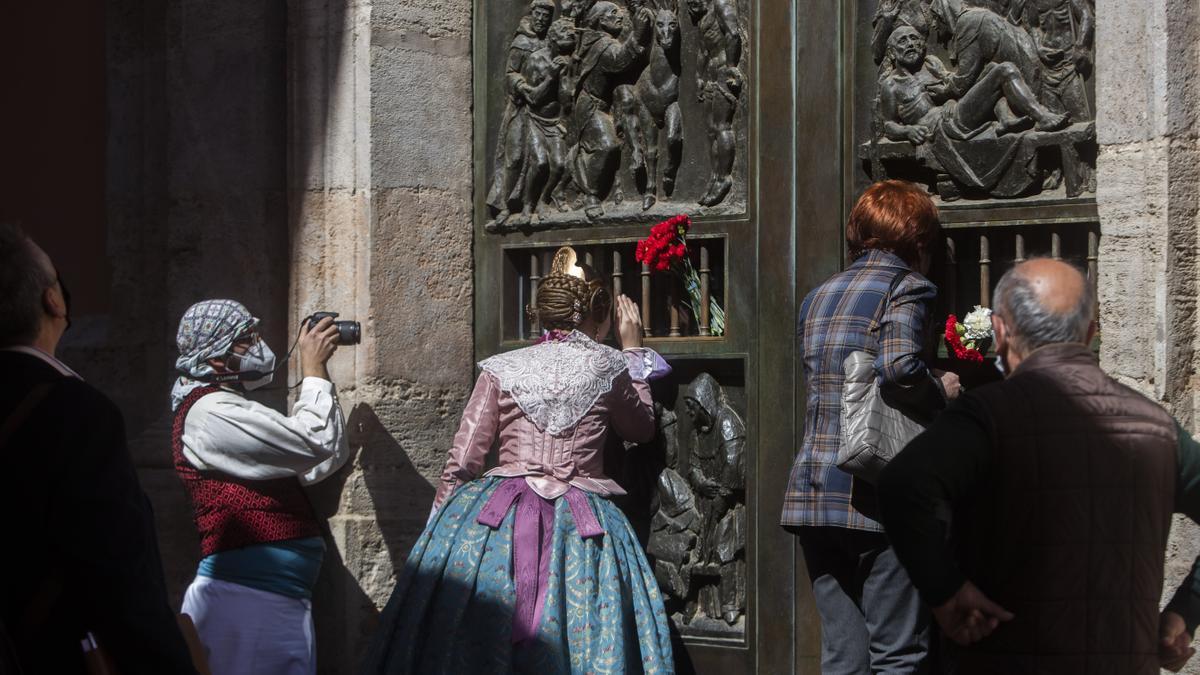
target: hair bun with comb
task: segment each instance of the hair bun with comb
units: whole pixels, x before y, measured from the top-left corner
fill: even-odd
[[[588,317],[600,323],[612,309],[612,295],[591,268],[578,264],[578,255],[572,247],[564,246],[555,253],[549,274],[540,281],[537,293],[537,316],[543,328],[553,330],[573,330]]]

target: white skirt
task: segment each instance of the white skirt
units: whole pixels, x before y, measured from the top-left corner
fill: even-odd
[[[212,675],[314,675],[316,671],[316,650],[310,600],[289,597],[203,576],[197,576],[187,589],[181,611],[192,618],[206,652]]]

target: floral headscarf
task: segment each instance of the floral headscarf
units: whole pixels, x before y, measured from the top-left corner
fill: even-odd
[[[240,302],[226,299],[204,300],[193,305],[184,313],[179,325],[176,340],[180,355],[176,361],[176,370],[192,375],[188,377],[181,374],[173,386],[171,394],[172,409],[176,410],[190,392],[204,383],[191,378],[206,376],[213,373],[213,368],[207,363],[209,359],[218,358],[228,353],[236,339],[257,327],[259,322]]]

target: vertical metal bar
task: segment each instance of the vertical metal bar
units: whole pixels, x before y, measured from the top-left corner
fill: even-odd
[[[540,271],[540,257],[539,253],[535,252],[530,255],[530,289],[529,316],[530,334],[535,337],[540,335],[540,323],[537,317],[537,294],[541,278]]]
[[[947,293],[947,299],[949,311],[954,312],[956,311],[958,280],[958,265],[955,239],[947,235],[945,242],[946,250],[946,277],[944,286]]]
[[[676,280],[672,274],[668,286],[669,290],[667,299],[668,305],[670,322],[669,337],[682,337],[680,312],[678,305],[678,290]]]
[[[641,296],[642,300],[641,307],[644,337],[653,337],[651,310],[651,274],[649,265],[642,262],[641,269]]]
[[[700,313],[698,331],[701,336],[708,336],[710,332],[710,281],[709,254],[708,247],[702,244],[700,248],[700,267],[699,271],[700,287]]]
[[[622,255],[620,250],[617,248],[612,251],[612,286],[614,299],[622,294],[623,290],[622,283],[623,274],[622,265]]]
[[[980,277],[980,304],[985,307],[990,307],[990,266],[991,262],[990,257],[990,243],[987,233],[980,233],[980,257],[979,261]]]
[[[1027,260],[1026,250],[1026,241],[1023,233],[1019,232],[1015,234],[1015,254],[1014,261],[1017,265]]]
[[[1057,231],[1052,231],[1051,236],[1051,257],[1055,260],[1062,260],[1062,245],[1061,234]]]

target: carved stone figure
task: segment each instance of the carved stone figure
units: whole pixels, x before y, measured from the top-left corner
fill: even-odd
[[[1020,163],[1014,161],[1021,155],[1019,136],[1011,136],[986,153],[969,142],[993,126],[999,135],[1020,128],[1026,118],[1033,118],[1039,131],[1059,130],[1068,123],[1067,115],[1051,111],[1039,102],[1018,68],[1010,62],[990,63],[961,95],[955,99],[955,75],[945,69],[938,59],[926,55],[924,38],[913,28],[903,25],[890,36],[884,71],[880,78],[879,109],[884,135],[891,140],[906,140],[919,147],[930,141],[930,150],[938,162],[953,178],[970,187],[1018,193],[1027,187],[1031,178]]]
[[[874,178],[901,177],[926,183],[946,201],[967,197],[1017,197],[1055,189],[1065,182],[1068,197],[1094,189],[1094,169],[1080,148],[1094,147],[1095,131],[1081,67],[1089,61],[1094,12],[1088,0],[882,0],[873,22],[872,55],[879,60],[881,40],[883,49],[872,116],[871,139],[860,148]],[[951,67],[926,51],[931,35],[944,45]]]
[[[732,626],[745,610],[745,509],[744,505],[745,473],[745,427],[740,417],[729,405],[719,385],[711,375],[701,373],[688,387],[684,400],[686,409],[693,422],[696,438],[690,450],[688,475],[702,520],[698,559],[692,570],[693,579],[700,574],[712,580],[699,587],[700,609],[709,617],[722,619]]]
[[[989,7],[972,6],[960,0],[934,0],[931,9],[940,37],[949,43],[950,57],[956,68],[949,79],[951,97],[957,99],[965,95],[983,75],[988,65],[1008,63],[1017,69],[1026,83],[1033,87],[1039,87],[1042,80],[1040,59],[1032,39],[1028,33]]]
[[[545,47],[545,40],[554,16],[555,6],[553,0],[533,0],[528,15],[523,18],[509,47],[506,65],[505,82],[508,101],[500,126],[494,162],[492,183],[487,200],[489,205],[497,211],[493,226],[500,226],[508,219],[513,205],[523,202],[523,180],[526,168],[527,132],[530,125],[527,103],[527,95],[530,86],[526,77],[526,62],[533,53]]]
[[[577,25],[582,24],[583,19],[597,0],[561,0],[561,7],[563,16],[577,20]]]
[[[660,148],[665,140],[667,154],[665,167],[662,174],[662,193],[668,198],[672,195],[682,156],[683,142],[682,115],[679,104],[679,84],[681,72],[680,49],[680,28],[677,13],[672,9],[659,9],[654,16],[654,41],[650,51],[649,61],[629,93],[624,130],[630,141],[635,183],[643,198],[642,205],[644,211],[656,204],[659,185],[659,162]]]
[[[585,196],[585,213],[589,219],[599,218],[604,212],[601,202],[611,188],[619,164],[621,144],[612,115],[614,90],[619,83],[619,76],[627,71],[648,49],[654,14],[645,6],[630,17],[631,29],[625,37],[621,37],[626,19],[626,12],[614,3],[602,0],[593,4],[584,17],[584,30],[578,48],[577,80],[573,116],[576,144],[572,147],[570,161],[574,183]]]
[[[688,0],[685,9],[679,0],[514,0],[510,4],[484,3],[486,41],[505,40],[506,58],[493,60],[491,45],[480,51],[488,67],[484,113],[490,122],[489,135],[496,138],[488,164],[485,231],[496,233],[588,225],[599,221],[633,223],[684,212],[726,215],[744,214],[747,193],[737,144],[746,143],[746,111],[739,105],[747,85],[747,28],[740,23],[751,0]],[[567,48],[567,25],[574,27],[575,47]],[[925,6],[932,0],[889,0]],[[680,12],[687,10],[691,21],[681,21]],[[904,22],[907,10],[900,9],[897,21]],[[562,21],[551,35],[550,22]]]
[[[691,572],[695,559],[702,521],[690,484],[679,472],[677,418],[675,413],[656,404],[658,412],[658,437],[663,445],[666,465],[658,475],[654,500],[655,509],[646,551],[654,561],[656,577],[672,611],[687,611],[691,584]],[[688,619],[696,612],[693,601]]]
[[[1091,53],[1095,22],[1095,11],[1091,0],[1014,0],[1014,11],[1022,12],[1042,63],[1042,98],[1050,108],[1067,113],[1074,122],[1092,121],[1094,117],[1087,96],[1083,72],[1090,71],[1092,62]],[[1081,158],[1078,149],[1073,145],[1064,145],[1061,168],[1056,168],[1046,180],[1045,187],[1054,190],[1065,178],[1067,195],[1073,197],[1085,191],[1095,191],[1095,170]]]
[[[910,26],[925,38],[929,36],[933,19],[930,7],[930,0],[881,0],[872,22],[872,55],[876,64],[881,64],[886,56],[887,42],[893,31],[900,26]]]
[[[523,149],[523,161],[516,188],[520,191],[521,213],[512,217],[510,224],[515,227],[537,224],[538,216],[536,210],[540,205],[551,203],[554,191],[559,183],[566,165],[567,148],[562,120],[564,105],[561,83],[576,45],[576,34],[574,23],[567,19],[558,19],[551,25],[545,46],[529,55],[515,84],[524,99],[524,121],[525,141]]]
[[[740,68],[743,41],[736,0],[687,0],[688,12],[693,23],[698,27],[700,42],[700,60],[696,77],[698,99],[705,107],[708,124],[710,175],[708,186],[699,203],[704,206],[713,206],[724,200],[732,185],[732,173],[736,149],[736,137],[733,124],[745,78]]]
[[[647,549],[668,610],[683,634],[729,637],[743,634],[746,603],[745,427],[739,414],[732,408],[722,388],[711,375],[701,374],[684,389],[681,403],[690,425],[680,425],[676,412],[656,405],[658,420],[657,442],[662,452],[663,464],[654,470],[654,493]]]

